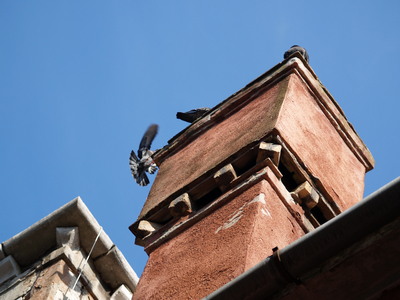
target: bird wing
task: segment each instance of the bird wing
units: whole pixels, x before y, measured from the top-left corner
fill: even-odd
[[[129,162],[130,168],[132,175],[137,183],[141,186],[145,186],[149,184],[149,180],[143,169],[143,167],[140,161],[136,155],[134,151],[131,151]]]
[[[150,149],[152,142],[154,139],[158,131],[158,126],[157,124],[153,124],[149,126],[142,138],[139,146],[138,155],[140,159],[141,159],[146,152],[146,151]]]

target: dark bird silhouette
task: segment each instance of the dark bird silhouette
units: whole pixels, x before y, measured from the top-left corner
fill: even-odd
[[[129,162],[130,168],[132,175],[137,183],[141,186],[145,186],[149,184],[149,180],[145,172],[152,174],[158,169],[151,156],[155,152],[150,150],[151,144],[158,131],[158,124],[151,124],[143,136],[141,140],[137,154],[132,150],[130,155]]]
[[[194,109],[187,112],[177,112],[176,116],[177,118],[187,122],[192,123],[201,117],[209,111],[210,111],[210,108],[197,108],[199,109]]]
[[[309,57],[307,52],[306,49],[298,45],[293,45],[291,48],[284,53],[284,59],[288,58],[290,56],[294,53],[296,52],[300,52],[300,53],[308,63],[309,61]]]

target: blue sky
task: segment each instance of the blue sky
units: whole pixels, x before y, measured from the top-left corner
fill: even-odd
[[[135,185],[129,172],[128,161],[130,149],[137,149],[141,136],[149,124],[154,122],[160,125],[159,133],[153,144],[154,148],[162,148],[170,138],[186,127],[187,123],[175,119],[176,112],[199,107],[214,106],[281,61],[284,51],[294,44],[300,44],[309,51],[311,67],[343,109],[347,117],[376,158],[376,168],[367,174],[365,194],[369,194],[398,176],[400,167],[399,152],[399,90],[400,5],[398,1],[157,1],[50,0],[20,1],[2,0],[0,4],[0,135],[0,179],[1,185],[0,242],[8,239],[79,195],[114,242],[122,251],[137,273],[141,274],[147,258],[142,248],[134,245],[134,238],[127,227],[136,220],[150,188]]]

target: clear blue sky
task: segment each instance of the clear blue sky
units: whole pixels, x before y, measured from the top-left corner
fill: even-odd
[[[300,44],[308,50],[312,68],[343,109],[349,120],[376,158],[376,168],[366,176],[366,196],[398,176],[400,172],[399,97],[400,1],[138,1],[68,0],[28,1],[2,0],[0,4],[0,131],[1,135],[0,156],[1,207],[0,212],[0,241],[6,240],[79,195],[111,238],[122,251],[137,273],[141,274],[147,258],[142,248],[134,245],[134,238],[127,227],[136,220],[149,190],[134,184],[127,164],[131,148],[136,150],[142,134],[149,124],[155,122],[161,126],[154,143],[154,148],[162,148],[170,138],[186,127],[186,123],[175,119],[175,113],[197,107],[214,106],[281,61],[284,51],[294,44]]]

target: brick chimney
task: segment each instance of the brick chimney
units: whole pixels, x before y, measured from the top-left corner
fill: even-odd
[[[138,219],[129,229],[136,235],[136,243],[144,247],[149,258],[133,299],[200,299],[222,286],[273,253],[273,247],[282,248],[339,214],[362,199],[365,173],[373,168],[374,162],[371,154],[345,117],[341,109],[300,55],[296,53],[285,60],[212,109],[209,113],[191,125],[171,140],[167,146],[155,153],[154,158],[160,169]]]

